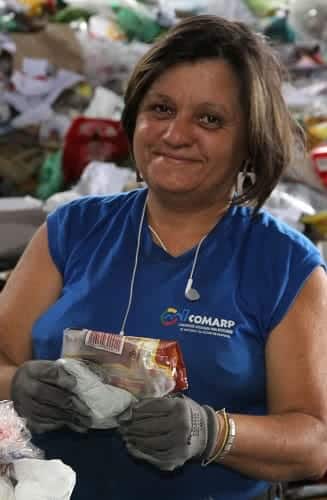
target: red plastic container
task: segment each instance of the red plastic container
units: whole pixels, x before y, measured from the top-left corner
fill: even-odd
[[[119,121],[78,117],[73,122],[66,135],[64,144],[62,165],[63,169],[64,179],[66,183],[72,183],[77,181],[86,166],[93,161],[115,162],[128,157],[129,150],[127,137]]]
[[[310,154],[315,170],[318,174],[323,184],[327,187],[327,144],[319,146],[311,150]]]

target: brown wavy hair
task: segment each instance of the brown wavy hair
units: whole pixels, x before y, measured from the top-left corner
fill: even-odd
[[[234,202],[254,205],[256,212],[269,196],[286,168],[289,164],[295,151],[304,148],[304,132],[291,115],[283,98],[281,88],[284,70],[272,48],[261,34],[256,33],[242,22],[232,22],[217,16],[203,15],[186,18],[161,37],[139,61],[131,74],[125,94],[125,106],[122,117],[122,123],[132,148],[138,110],[145,95],[156,79],[169,68],[180,64],[208,59],[223,59],[231,65],[240,83],[240,102],[245,116],[248,156],[252,171],[256,174],[256,183],[248,187],[242,195],[235,197]]]

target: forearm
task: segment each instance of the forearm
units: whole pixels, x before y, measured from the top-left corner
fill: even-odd
[[[235,469],[247,475],[271,481],[285,480],[285,481],[309,478],[315,479],[322,475],[327,468],[327,429],[325,424],[320,420],[312,416],[299,413],[290,413],[282,415],[274,415],[261,417],[244,415],[232,415],[235,421],[237,430],[235,441],[231,451],[222,462],[227,466]]]
[[[0,300],[0,400],[7,399],[11,399],[11,388],[12,380],[16,372],[18,367],[28,360],[32,359],[32,342],[31,335],[28,333],[30,328],[24,328],[20,322],[20,318],[25,316],[16,314],[15,320],[10,317],[8,318],[3,314],[1,310],[3,307]]]
[[[6,400],[4,399],[11,400],[11,389],[10,391],[12,379],[18,367],[11,362],[0,352],[0,400]]]

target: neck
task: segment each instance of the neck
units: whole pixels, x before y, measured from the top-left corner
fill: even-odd
[[[155,231],[171,255],[178,255],[197,245],[202,238],[211,231],[227,211],[230,205],[230,200],[228,200],[203,207],[196,207],[193,211],[191,206],[186,207],[176,206],[172,207],[160,202],[150,191],[148,196],[147,211],[147,222]],[[154,240],[158,243],[157,239],[154,235]]]

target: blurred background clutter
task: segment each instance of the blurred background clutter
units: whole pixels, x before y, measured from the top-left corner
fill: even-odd
[[[205,13],[214,14],[245,22],[266,36],[288,69],[284,84],[284,95],[290,109],[307,132],[307,156],[301,156],[292,164],[266,204],[266,208],[310,237],[325,252],[327,236],[327,0],[92,0],[0,0],[0,228],[1,232],[0,257],[0,270],[6,271],[19,256],[33,233],[49,211],[70,199],[87,194],[112,193],[137,187],[130,160],[127,141],[120,123],[125,85],[135,63],[158,37],[183,17]]]
[[[31,237],[50,211],[70,200],[89,194],[110,194],[138,187],[130,160],[127,141],[120,122],[123,105],[123,95],[127,80],[135,63],[159,36],[185,16],[204,14],[213,14],[245,22],[266,36],[288,69],[283,90],[289,108],[305,129],[307,137],[307,153],[305,157],[298,155],[266,203],[266,208],[313,240],[327,257],[327,0],[0,0],[0,289]],[[287,498],[327,498],[327,482],[297,483],[287,486]]]

